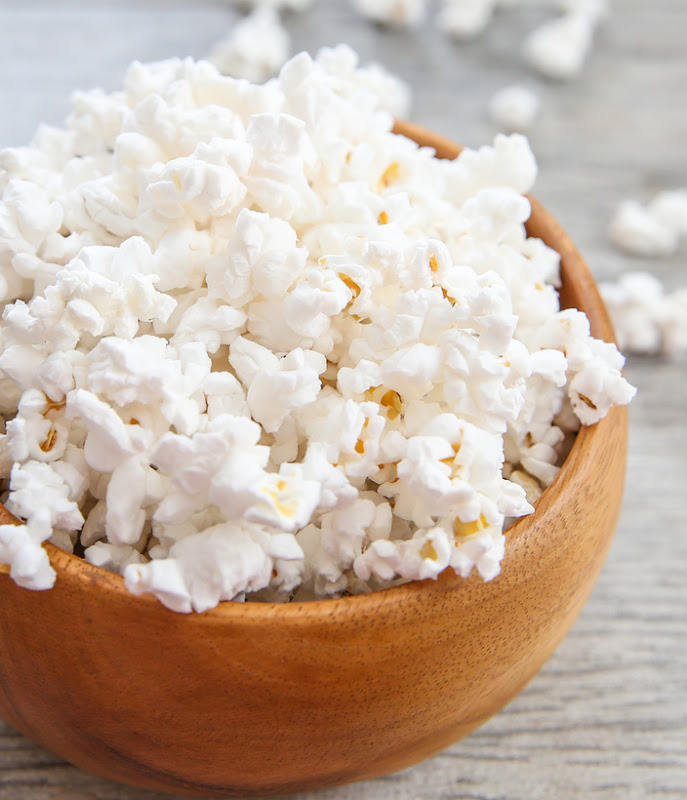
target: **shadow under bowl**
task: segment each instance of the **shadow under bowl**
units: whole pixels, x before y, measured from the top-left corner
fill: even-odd
[[[79,767],[105,777],[144,788],[191,795],[241,797],[292,793],[375,777],[407,767],[438,752],[484,723],[527,684],[565,636],[590,594],[610,545],[620,509],[626,460],[627,412],[614,407],[605,419],[581,430],[559,475],[543,495],[534,513],[509,528],[501,575],[486,584],[475,574],[465,581],[448,569],[435,581],[416,582],[373,594],[300,604],[224,604],[206,613],[186,616],[170,612],[151,596],[134,597],[125,588],[122,579],[48,544],[47,548],[58,578],[52,591],[28,592],[0,573],[0,716],[31,739]],[[556,222],[535,200],[527,231],[557,250],[562,256],[562,304],[586,311],[595,335],[611,341],[614,335],[598,291],[578,252]],[[436,149],[439,157],[454,158],[460,147],[417,126],[398,122],[397,131]],[[0,505],[0,522],[10,518]]]

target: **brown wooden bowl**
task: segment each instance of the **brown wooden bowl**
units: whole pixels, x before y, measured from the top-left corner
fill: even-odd
[[[626,459],[627,417],[625,408],[615,408],[595,426],[582,429],[557,479],[541,498],[535,513],[510,528],[501,574],[488,584],[475,575],[464,581],[448,569],[435,581],[419,582],[368,595],[291,605],[225,603],[206,613],[186,616],[170,612],[151,596],[132,596],[119,577],[48,545],[48,551],[58,576],[54,589],[41,593],[21,589],[5,574],[0,575],[0,715],[34,741],[80,767],[104,777],[150,789],[207,796],[261,796],[310,790],[391,773],[435,754],[482,724],[516,695],[548,659],[578,616],[601,569],[619,515]],[[612,341],[612,329],[593,280],[574,246],[548,213],[535,201],[527,230],[562,253],[563,302],[587,311],[594,334]],[[418,127],[399,123],[397,130],[451,159],[460,147]]]

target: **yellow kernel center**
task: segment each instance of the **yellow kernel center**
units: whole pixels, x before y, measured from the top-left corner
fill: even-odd
[[[57,439],[57,433],[55,427],[51,425],[47,436],[44,442],[40,446],[41,451],[46,453],[51,451],[53,448]]]
[[[432,541],[428,539],[422,546],[419,551],[420,556],[424,559],[429,559],[435,561],[438,559],[438,555]]]
[[[476,534],[488,527],[488,524],[483,514],[482,514],[478,520],[472,522],[464,523],[458,518],[455,519],[453,528],[455,538],[461,538],[468,537]]]
[[[380,398],[380,405],[387,408],[387,415],[389,419],[393,421],[399,417],[402,411],[402,401],[400,395],[394,390],[389,390]]]
[[[400,163],[393,161],[386,169],[380,178],[378,185],[378,190],[382,190],[388,187],[393,182],[398,180],[400,176]]]
[[[361,289],[359,285],[348,275],[344,273],[338,273],[338,276],[343,283],[350,289],[353,295],[353,299],[356,299],[360,295]]]

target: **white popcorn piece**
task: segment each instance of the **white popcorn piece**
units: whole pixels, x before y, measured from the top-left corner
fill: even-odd
[[[209,142],[200,142],[189,156],[180,157],[164,163],[156,162],[150,169],[145,171],[145,193],[139,201],[139,208],[141,212],[167,220],[176,219],[190,219],[206,225],[211,219],[228,215],[238,208],[246,194],[246,189],[240,178],[246,169],[249,158],[249,148],[226,145],[222,140],[214,138]]]
[[[470,539],[453,551],[450,565],[461,577],[466,577],[471,573],[473,568],[477,568],[478,572],[485,581],[493,579],[500,572],[500,565],[505,549],[505,537],[501,534],[494,536],[485,533]]]
[[[146,518],[143,502],[146,495],[146,475],[148,466],[143,458],[134,456],[120,462],[114,469],[107,487],[106,500],[105,531],[109,542],[115,545],[133,545],[140,538]]]
[[[83,448],[86,461],[91,468],[99,472],[111,473],[119,463],[128,457],[143,450],[149,443],[149,437],[140,425],[126,424],[111,406],[101,400],[94,394],[84,389],[75,389],[66,396],[66,418],[77,417],[84,422],[88,431]]]
[[[651,354],[660,353],[668,358],[676,358],[687,351],[687,289],[683,288],[667,294],[659,279],[647,272],[632,272],[623,274],[617,283],[601,283],[599,288],[611,316],[619,348],[626,353]]]
[[[125,545],[117,545],[104,542],[97,542],[84,550],[84,559],[91,564],[107,570],[122,574],[125,568],[130,564],[142,564],[146,563],[146,559],[135,548]]]
[[[648,203],[647,210],[651,217],[668,229],[676,232],[682,236],[687,235],[687,189],[661,191]]]
[[[523,57],[532,67],[547,77],[559,80],[567,80],[577,77],[581,72],[587,59],[591,47],[594,31],[594,16],[586,13],[571,12],[542,24],[527,37],[522,46]]]
[[[145,564],[130,564],[125,567],[123,575],[127,589],[134,594],[152,593],[170,610],[180,613],[190,613],[193,609],[190,593],[177,560],[164,558],[153,560]]]
[[[449,198],[459,205],[475,195],[480,189],[504,186],[514,189],[518,193],[525,194],[531,189],[537,174],[537,165],[527,140],[521,133],[508,136],[500,134],[495,137],[493,146],[483,146],[479,150],[463,149],[447,170],[450,174],[452,185],[446,188]]]
[[[288,58],[290,49],[290,38],[285,28],[281,25],[278,14],[273,7],[263,5],[257,8],[248,16],[235,24],[226,36],[215,45],[210,54],[209,59],[223,74],[245,79],[260,84],[276,74]]]
[[[296,349],[280,358],[261,346],[242,337],[238,337],[230,348],[230,362],[247,388],[247,402],[253,417],[269,433],[277,431],[289,413],[315,400],[321,386],[319,375],[326,370],[326,358],[319,352]]]
[[[653,214],[636,201],[632,200],[627,200],[620,203],[616,210],[610,226],[610,237],[614,244],[631,254],[649,257],[662,257],[674,253],[677,249],[679,237],[678,230],[663,223],[660,218]]]
[[[331,322],[331,318],[343,310],[352,300],[352,289],[335,272],[328,270],[313,270],[308,273],[305,280],[298,284],[284,299],[284,317],[286,322],[293,331],[315,342],[321,339],[328,332]]]
[[[315,509],[319,505],[320,491],[319,483],[303,477],[298,465],[282,464],[278,474],[266,474],[259,486],[255,487],[253,503],[246,509],[244,516],[246,520],[291,533],[297,532],[308,524]]]
[[[41,544],[49,538],[53,530],[45,518],[29,520],[26,525],[16,525],[10,524],[0,525],[0,563],[10,565],[10,577],[19,585],[25,588],[40,591],[50,589],[55,584],[56,574],[49,561],[47,553]]]
[[[366,18],[377,23],[396,26],[413,27],[420,25],[426,14],[426,0],[352,0],[352,6],[360,14]]]
[[[7,422],[7,446],[14,462],[23,462],[30,459],[38,461],[56,461],[64,455],[67,444],[68,430],[63,412],[64,403],[52,403],[43,392],[36,389],[27,389],[22,395],[15,417]]]
[[[613,404],[627,404],[637,391],[620,375],[625,360],[614,345],[592,338],[589,334],[589,322],[583,313],[575,309],[568,309],[560,312],[547,323],[542,332],[542,340],[565,352],[568,364],[568,394],[576,415],[584,425],[592,425],[604,417]]]
[[[34,376],[42,364],[44,357],[40,351],[28,345],[17,344],[8,346],[0,355],[0,370],[22,391],[31,388]]]
[[[319,509],[327,509],[337,507],[341,508],[345,507],[357,497],[358,493],[348,480],[341,466],[332,464],[326,454],[326,445],[315,441],[309,444],[303,463],[303,478],[318,482],[320,489],[320,498]]]
[[[128,588],[136,594],[151,592],[173,610],[187,612],[193,611],[201,612],[213,607],[223,600],[230,600],[243,591],[256,591],[269,585],[275,560],[260,543],[260,528],[255,531],[249,526],[216,525],[194,536],[186,537],[171,547],[169,559],[151,561],[145,564],[131,564],[124,568],[124,577]],[[289,549],[279,546],[273,551],[279,559],[303,557],[299,546]]]
[[[489,116],[499,127],[508,132],[516,131],[522,133],[531,127],[537,116],[540,106],[540,100],[538,94],[529,87],[521,85],[510,85],[498,90],[491,98],[488,105]]]
[[[234,416],[250,416],[250,410],[247,404],[244,390],[237,378],[229,372],[223,371],[219,372],[211,372],[205,379],[202,386],[202,390],[206,400],[208,422],[212,422],[217,417],[222,414],[228,414]]]
[[[677,251],[680,237],[687,235],[687,190],[661,191],[645,206],[634,200],[627,200],[620,203],[616,210],[610,226],[610,238],[618,247],[632,254],[649,257],[662,257],[670,255]]]
[[[88,548],[106,537],[105,521],[107,510],[107,506],[104,499],[106,492],[102,492],[103,498],[98,501],[89,512],[81,531],[80,541],[84,548]],[[101,495],[101,492],[96,493]]]
[[[286,290],[301,273],[306,260],[306,252],[297,245],[297,235],[294,229],[284,221],[266,214],[243,209],[236,220],[235,230],[225,258],[214,259],[208,264],[207,279],[210,296],[220,298],[231,305],[239,308],[259,295],[271,299],[281,298]]]
[[[317,219],[321,213],[321,200],[309,184],[306,169],[316,163],[317,154],[304,121],[290,114],[260,113],[252,116],[246,132],[246,140],[253,148],[253,159],[249,173],[244,180],[248,190],[247,201],[256,204],[260,210],[293,224],[300,224]]]
[[[469,39],[477,36],[486,29],[492,18],[496,0],[442,0],[441,8],[437,18],[438,27],[455,38],[462,39]]]
[[[66,530],[77,530],[82,527],[84,520],[77,504],[71,497],[70,487],[67,482],[57,471],[53,465],[35,461],[26,461],[22,464],[15,464],[11,472],[10,485],[11,493],[9,499],[5,505],[10,512],[21,518],[43,524],[47,521],[48,525]]]
[[[179,321],[170,342],[173,347],[178,348],[185,343],[202,342],[207,352],[213,354],[217,352],[221,346],[231,344],[238,335],[242,334],[247,318],[245,312],[209,297],[200,297],[184,312]]]

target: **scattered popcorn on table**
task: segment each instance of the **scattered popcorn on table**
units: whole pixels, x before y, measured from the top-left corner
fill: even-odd
[[[439,28],[457,39],[469,39],[477,36],[485,30],[491,21],[497,0],[443,0],[437,18],[437,24]]]
[[[687,189],[679,189],[677,190],[665,190],[658,193],[649,203],[647,207],[648,212],[654,219],[665,227],[681,236],[687,236]]]
[[[542,24],[529,34],[523,43],[522,50],[525,60],[536,70],[547,77],[559,80],[567,80],[577,77],[581,72],[590,51],[598,15],[577,8],[577,4],[572,4],[574,9],[561,16]]]
[[[208,58],[222,74],[238,78],[244,78],[255,83],[262,83],[276,74],[288,58],[290,50],[290,38],[285,28],[281,25],[278,13],[270,6],[259,7],[243,20],[239,21],[223,39],[217,43]]]
[[[634,200],[626,200],[620,203],[616,210],[609,229],[612,242],[625,251],[635,255],[650,257],[665,257],[677,251],[681,236],[687,236],[687,190],[660,191],[646,207]]]
[[[640,256],[653,257],[663,257],[673,254],[677,250],[679,239],[677,230],[670,228],[637,201],[627,200],[620,203],[616,210],[609,229],[610,237],[614,244],[629,253]]]
[[[615,347],[591,338],[584,313],[558,309],[558,255],[524,231],[536,163],[524,137],[498,135],[492,145],[445,162],[392,130],[387,74],[358,68],[356,53],[344,46],[290,59],[276,79],[260,85],[221,75],[211,63],[175,60],[130,67],[123,91],[80,93],[65,129],[41,128],[31,146],[0,152],[0,286],[5,306],[0,327],[0,373],[6,429],[0,435],[0,471],[8,509],[25,523],[0,526],[0,558],[20,585],[47,590],[56,578],[42,545],[47,540],[121,575],[132,593],[151,592],[173,611],[204,611],[226,600],[296,601],[363,592],[436,576],[448,566],[465,577],[475,568],[486,581],[498,574],[507,542],[503,524],[533,510],[532,504],[557,474],[575,429],[599,420],[613,403],[627,403],[634,391],[620,375],[623,359]]]
[[[617,283],[602,283],[599,287],[612,319],[619,347],[623,352],[642,354],[661,354],[669,358],[676,358],[687,352],[687,288],[681,288],[672,293],[667,293],[658,278],[646,272],[632,272],[622,275]]]
[[[364,17],[380,24],[403,27],[414,27],[418,25],[425,19],[427,0],[351,0],[352,7]]]
[[[491,98],[488,108],[491,119],[504,130],[508,132],[522,132],[531,127],[539,111],[540,102],[537,93],[525,86],[517,85],[511,85],[498,90]]]

